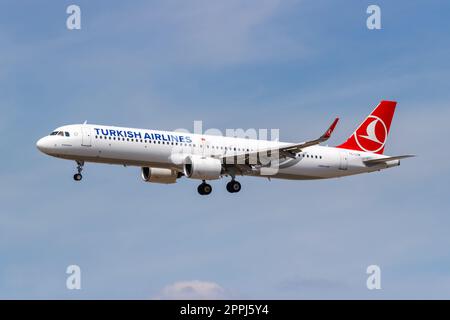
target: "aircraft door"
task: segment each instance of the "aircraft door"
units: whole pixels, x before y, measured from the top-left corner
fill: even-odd
[[[347,170],[348,168],[348,156],[347,152],[340,152],[339,155],[339,169],[342,170]]]
[[[91,147],[92,145],[92,130],[90,126],[86,125],[82,125],[81,127],[82,137],[82,141],[81,145],[87,147]]]
[[[209,141],[208,143],[203,135],[201,138],[200,146],[202,154],[202,157],[207,157],[209,154]]]

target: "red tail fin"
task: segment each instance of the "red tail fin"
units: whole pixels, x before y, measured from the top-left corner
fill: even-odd
[[[393,116],[395,111],[396,103],[395,101],[381,101],[379,105],[375,108],[369,116],[365,119],[348,139],[347,141],[336,147],[346,149],[370,152],[379,154],[383,154],[384,149]]]

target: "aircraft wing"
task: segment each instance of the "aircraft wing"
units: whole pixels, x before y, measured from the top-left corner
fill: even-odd
[[[299,152],[303,149],[326,141],[329,139],[337,124],[340,118],[336,118],[330,126],[325,132],[322,136],[317,139],[309,141],[304,142],[299,144],[295,144],[281,148],[279,149],[280,153],[282,152],[286,152],[294,154]]]
[[[279,148],[273,149],[264,149],[253,152],[249,152],[245,153],[230,155],[229,156],[225,155],[222,159],[224,164],[233,164],[238,163],[235,159],[239,159],[239,163],[247,163],[249,159],[256,159],[258,163],[250,163],[253,164],[260,164],[260,160],[258,156],[262,155],[270,157],[274,153],[278,152],[280,157],[286,157],[295,158],[295,154],[302,151],[303,149],[323,142],[329,139],[337,124],[340,118],[336,118],[324,134],[317,139],[304,142],[296,144],[291,144],[283,146]]]
[[[398,160],[411,157],[414,157],[414,155],[403,155],[399,156],[396,156],[381,158],[365,160],[362,162],[368,166],[374,166],[376,165],[385,163],[389,161]]]

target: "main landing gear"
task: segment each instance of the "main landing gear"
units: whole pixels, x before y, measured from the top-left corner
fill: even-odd
[[[228,192],[232,193],[236,193],[240,191],[241,189],[241,184],[237,181],[233,179],[231,181],[227,183],[226,188]],[[203,182],[199,185],[197,190],[200,195],[209,195],[212,191],[212,187],[203,180]]]
[[[211,193],[212,189],[211,185],[207,184],[204,179],[203,182],[199,185],[197,190],[200,195],[209,195]]]
[[[227,183],[226,188],[228,192],[232,193],[236,193],[240,191],[241,189],[241,184],[237,181],[233,179],[231,181]]]
[[[81,181],[82,179],[82,175],[81,173],[83,169],[84,163],[84,161],[76,161],[77,163],[77,169],[78,173],[76,173],[73,177],[74,180],[77,181]]]

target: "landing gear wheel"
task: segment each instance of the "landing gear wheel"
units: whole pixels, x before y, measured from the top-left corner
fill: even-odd
[[[204,182],[203,183],[199,185],[197,190],[200,195],[209,195],[212,191],[212,186]]]
[[[82,179],[82,177],[81,173],[83,169],[84,163],[84,161],[76,161],[77,165],[77,170],[78,174],[77,172],[73,177],[74,180],[77,181],[81,181]]]
[[[236,193],[240,191],[241,189],[241,185],[238,181],[232,180],[226,185],[226,187],[227,191],[231,193]]]

